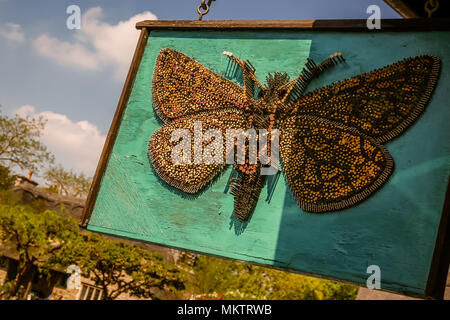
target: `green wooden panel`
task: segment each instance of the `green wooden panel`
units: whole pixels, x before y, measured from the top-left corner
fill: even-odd
[[[380,265],[382,289],[418,295],[424,294],[438,229],[450,166],[450,132],[447,128],[450,118],[448,103],[450,64],[450,32],[359,33],[341,32],[240,32],[174,31],[151,32],[114,147],[107,166],[88,228],[89,230],[283,268],[352,281],[365,284],[368,275],[365,271],[369,265]],[[147,144],[152,133],[160,127],[152,108],[151,82],[156,58],[160,50],[167,47],[181,51],[215,72],[226,74],[228,59],[220,56],[223,51],[232,51],[237,57],[249,59],[256,68],[259,79],[263,80],[268,72],[283,71],[294,77],[300,72],[308,56],[319,62],[335,51],[341,51],[348,62],[329,71],[311,84],[309,90],[393,63],[406,57],[422,54],[433,54],[442,58],[442,73],[432,100],[425,113],[412,128],[386,146],[396,162],[396,169],[388,183],[372,197],[355,207],[335,213],[319,215],[305,213],[298,208],[289,189],[281,177],[270,202],[264,201],[268,191],[266,185],[250,223],[242,224],[233,219],[233,196],[224,193],[230,170],[196,200],[184,199],[180,193],[161,183],[152,170],[147,153]]]

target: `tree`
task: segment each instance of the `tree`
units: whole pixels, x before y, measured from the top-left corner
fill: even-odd
[[[184,275],[176,266],[166,264],[160,254],[153,253],[138,247],[121,242],[117,242],[106,239],[96,234],[86,234],[85,239],[86,251],[85,260],[82,264],[83,271],[103,290],[102,299],[107,300],[115,300],[121,293],[126,293],[139,298],[148,298],[157,299],[161,291],[165,292],[168,291],[175,293],[179,290],[184,289]]]
[[[86,198],[90,188],[92,182],[92,178],[86,176],[82,173],[75,173],[73,170],[67,171],[60,165],[49,168],[45,173],[44,177],[46,180],[48,185],[48,189],[59,194],[64,195],[82,198]]]
[[[28,169],[32,169],[37,170],[42,164],[52,163],[54,158],[47,150],[46,146],[42,144],[39,139],[45,126],[45,121],[42,117],[34,118],[29,117],[23,118],[17,115],[13,117],[8,117],[0,114],[0,164],[10,169],[17,167],[23,170]]]
[[[100,235],[87,232],[80,232],[77,222],[72,218],[65,218],[63,209],[61,215],[54,211],[43,211],[39,201],[34,202],[30,205],[19,204],[19,199],[15,198],[10,191],[0,191],[0,257],[5,251],[16,254],[18,262],[17,275],[13,280],[0,287],[0,298],[11,299],[25,299],[31,287],[31,282],[35,274],[46,275],[48,281],[52,281],[53,270],[64,270],[71,265],[78,265],[82,270],[83,274],[92,279],[96,285],[103,289],[102,298],[106,300],[116,299],[120,294],[125,293],[142,298],[157,298],[170,292],[175,293],[184,288],[184,274],[175,266],[166,264],[161,255],[121,242],[109,240]]]
[[[300,300],[317,300],[326,299],[328,300],[355,299],[359,287],[312,278],[300,275],[228,260],[203,256],[199,256],[197,263],[194,269],[194,276],[188,290],[198,299],[262,299],[277,300],[281,299]]]
[[[36,268],[43,274],[48,273],[53,268],[63,268],[69,265],[77,262],[80,257],[79,251],[73,248],[80,248],[82,244],[82,239],[79,234],[78,223],[72,218],[66,218],[53,211],[46,211],[42,212],[30,206],[4,204],[0,206],[0,247],[4,250],[10,249],[18,255],[18,267],[17,274],[14,280],[7,284],[7,288],[6,297],[15,297],[22,299],[26,297],[27,291],[34,275]]]

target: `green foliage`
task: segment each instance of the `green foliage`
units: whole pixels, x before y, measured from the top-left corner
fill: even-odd
[[[189,291],[198,299],[261,299],[276,300],[280,299],[299,300],[320,300],[325,299],[330,300],[355,299],[358,289],[357,287],[280,271],[242,263],[210,257],[200,256],[194,270],[195,274],[188,288]]]
[[[32,278],[35,266],[42,273],[47,273],[52,268],[64,267],[75,262],[67,252],[73,252],[73,247],[81,242],[81,238],[78,233],[78,223],[72,218],[66,218],[53,211],[48,211],[40,212],[31,206],[2,204],[0,207],[0,245],[3,250],[12,250],[18,257],[19,264],[16,278],[13,282],[9,291],[9,295],[23,297],[19,293],[21,287],[26,287],[26,285]]]
[[[16,205],[21,204],[20,198],[14,194],[11,190],[4,190],[0,189],[0,205],[8,205],[12,206]]]
[[[13,185],[16,178],[11,172],[11,171],[8,167],[2,166],[0,163],[0,190],[7,190],[11,189]]]
[[[78,232],[78,225],[75,219],[63,217],[54,211],[49,211],[39,212],[31,206],[21,205],[0,205],[0,241],[4,246],[11,245],[16,248],[19,255],[25,254],[39,261],[42,256],[42,263],[50,263],[55,256],[54,253],[63,246],[68,244],[72,239],[76,237]],[[49,253],[53,253],[51,258],[46,255]]]
[[[103,289],[103,299],[108,300],[116,299],[121,293],[127,293],[136,297],[158,299],[161,292],[166,292],[170,291],[176,294],[178,290],[184,289],[184,274],[176,266],[172,266],[165,263],[161,255],[121,242],[111,241],[96,234],[87,234],[85,237],[85,260],[82,264],[84,272],[87,272],[96,285]]]
[[[46,172],[44,176],[47,182],[48,186],[48,190],[52,191],[59,194],[64,195],[82,198],[86,198],[90,188],[92,182],[92,178],[86,176],[82,173],[77,173],[72,170],[67,171],[60,165],[49,168]]]
[[[23,118],[16,115],[13,117],[9,117],[0,114],[0,164],[10,169],[17,167],[21,169],[32,169],[36,170],[44,164],[53,163],[53,156],[47,150],[46,146],[42,144],[39,139],[45,126],[45,121],[42,117],[36,118],[27,117]]]
[[[80,232],[76,221],[72,218],[66,218],[53,211],[41,211],[38,206],[19,205],[11,193],[3,192],[0,196],[0,247],[17,255],[19,264],[17,276],[13,281],[6,283],[0,287],[0,297],[23,299],[26,295],[26,289],[32,278],[36,267],[39,273],[51,277],[50,270],[59,270],[64,271],[69,265],[74,264],[80,266],[84,274],[92,279],[96,285],[103,289],[103,300],[116,299],[120,294],[125,293],[142,298],[158,298],[172,291],[172,297],[176,297],[179,291],[184,289],[185,274],[175,266],[166,264],[160,255],[126,243],[109,240],[102,236],[86,232]]]
[[[4,284],[0,285],[0,300],[11,298],[11,294],[10,294],[12,286],[12,282],[10,281],[6,281]]]

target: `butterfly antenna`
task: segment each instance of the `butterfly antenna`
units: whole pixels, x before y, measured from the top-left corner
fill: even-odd
[[[244,88],[245,96],[246,100],[254,99],[256,89],[257,90],[264,90],[265,88],[258,80],[256,77],[256,71],[255,67],[251,64],[249,60],[244,61],[239,59],[234,56],[232,52],[225,51],[221,54],[228,56],[229,58],[236,66],[241,68],[244,80]]]
[[[295,79],[289,82],[280,89],[280,90],[288,88],[286,94],[282,97],[282,102],[292,103],[296,100],[303,95],[304,91],[311,81],[325,71],[338,64],[345,62],[341,52],[336,52],[328,58],[323,61],[318,65],[313,61],[315,60],[308,58],[304,68],[302,70],[301,74]]]

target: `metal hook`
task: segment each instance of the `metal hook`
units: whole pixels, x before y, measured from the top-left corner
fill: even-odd
[[[197,9],[197,11],[199,15],[199,21],[202,21],[203,16],[209,13],[211,4],[211,3],[216,0],[208,0],[208,2],[206,5],[206,0],[202,0],[201,3]]]
[[[439,1],[437,0],[428,0],[425,4],[424,10],[428,13],[428,18],[431,18],[434,12],[438,10],[439,6]]]

